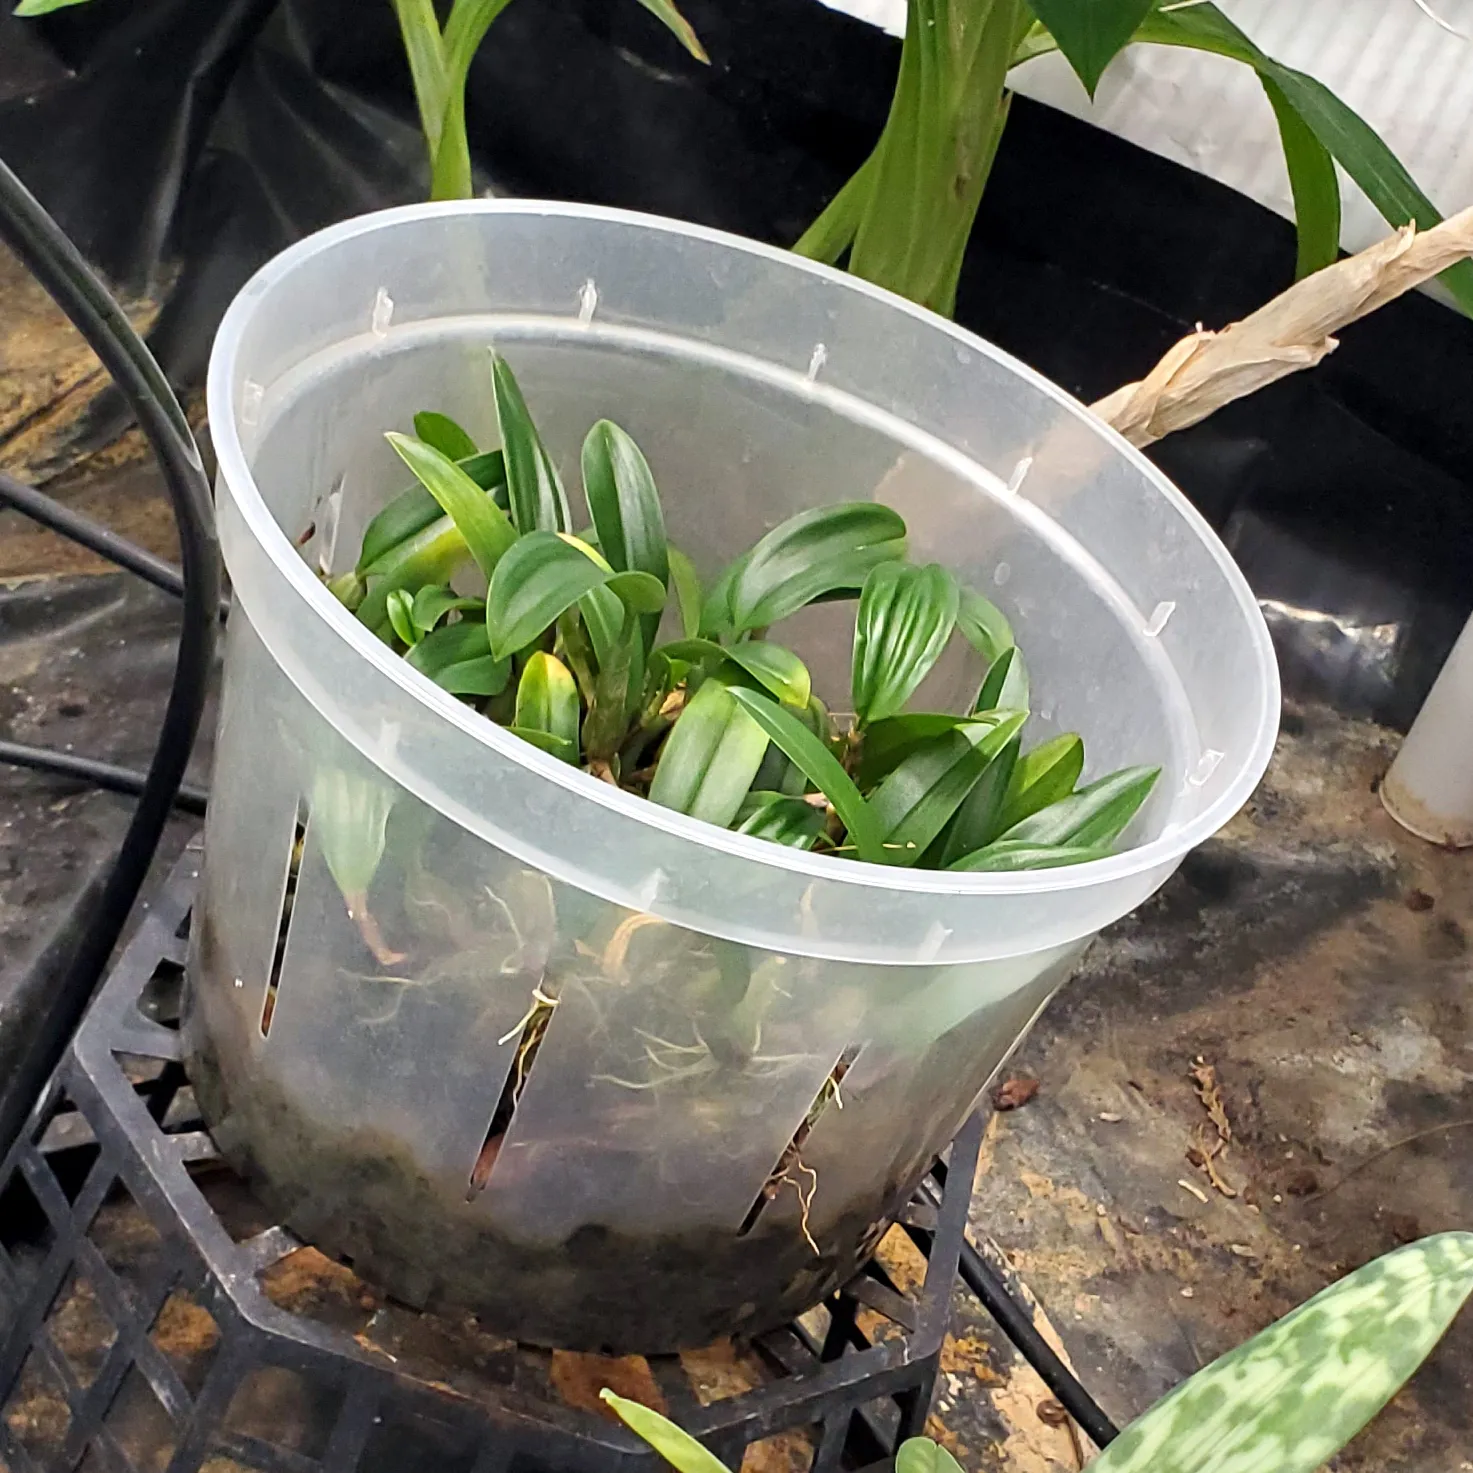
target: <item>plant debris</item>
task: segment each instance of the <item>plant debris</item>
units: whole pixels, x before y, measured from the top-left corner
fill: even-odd
[[[993,1091],[992,1100],[995,1111],[1006,1112],[1021,1108],[1031,1102],[1039,1092],[1040,1082],[1035,1078],[1024,1076],[1016,1076],[1009,1079]]]

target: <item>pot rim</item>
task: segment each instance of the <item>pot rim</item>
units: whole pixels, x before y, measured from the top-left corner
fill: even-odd
[[[1168,869],[1229,821],[1255,789],[1271,757],[1277,734],[1281,685],[1268,628],[1243,574],[1201,513],[1144,455],[1073,396],[986,340],[884,288],[785,250],[711,228],[636,211],[537,199],[480,199],[413,204],[358,215],[299,240],[262,266],[238,293],[221,322],[211,353],[205,398],[218,465],[218,479],[248,530],[289,585],[350,650],[403,690],[500,756],[615,813],[702,847],[818,880],[890,891],[1000,897],[1089,889]],[[1231,784],[1199,814],[1143,844],[1103,859],[1061,868],[1001,874],[924,870],[849,861],[783,846],[688,817],[612,786],[535,748],[450,696],[374,637],[318,579],[272,515],[256,484],[239,435],[233,389],[236,355],[257,304],[304,259],[365,234],[415,220],[467,214],[510,214],[606,221],[704,241],[761,258],[871,297],[944,333],[958,345],[1000,362],[1127,458],[1207,546],[1242,613],[1257,661],[1261,695],[1253,740]]]

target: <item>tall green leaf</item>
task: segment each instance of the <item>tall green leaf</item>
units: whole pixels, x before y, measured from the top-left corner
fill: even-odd
[[[1339,254],[1342,213],[1339,181],[1332,155],[1290,103],[1277,82],[1265,75],[1260,80],[1278,124],[1283,154],[1290,181],[1297,225],[1297,249],[1296,278],[1302,278],[1333,263]]]
[[[517,531],[524,534],[537,530],[550,532],[569,531],[570,519],[565,492],[555,467],[535,427],[515,375],[503,357],[492,350],[492,377],[496,412],[504,456],[511,517]]]
[[[936,856],[936,868],[947,868],[963,857],[989,844],[999,832],[999,824],[1021,747],[1021,738],[1017,733],[1022,724],[1020,720],[943,832]]]
[[[821,596],[839,590],[859,590],[873,567],[905,556],[905,523],[896,511],[874,503],[859,502],[817,508],[797,514],[766,534],[746,555],[731,582],[729,601],[732,631],[737,633],[774,624]]]
[[[999,821],[999,833],[1007,832],[1024,819],[1072,793],[1083,769],[1084,753],[1082,740],[1076,734],[1063,734],[1048,741],[1021,756],[1015,767]]]
[[[417,482],[391,500],[369,523],[364,533],[356,568],[359,573],[367,576],[379,571],[377,565],[404,541],[420,532],[443,515],[440,503],[426,487]],[[496,451],[471,456],[456,463],[483,490],[504,495],[505,471],[501,452]]]
[[[613,1409],[624,1423],[681,1473],[729,1473],[719,1459],[696,1440],[662,1415],[604,1388],[600,1393],[601,1399]]]
[[[692,26],[676,7],[672,0],[639,0],[640,4],[654,15],[672,32],[691,55],[703,63],[709,63],[709,58]]]
[[[981,712],[997,709],[1016,710],[1028,710],[1030,706],[1030,683],[1021,650],[1014,646],[1003,651],[989,668],[985,676],[974,709]]]
[[[1114,772],[1046,806],[1003,831],[999,840],[1021,843],[1091,847],[1108,846],[1117,839],[1147,799],[1161,773],[1159,767],[1133,767]]]
[[[1136,41],[1185,47],[1221,55],[1253,67],[1263,81],[1277,87],[1276,111],[1286,106],[1363,191],[1387,221],[1397,227],[1413,221],[1422,230],[1440,222],[1442,216],[1386,144],[1362,118],[1314,78],[1269,58],[1212,3],[1200,3],[1152,11],[1137,29]],[[1473,313],[1473,261],[1463,260],[1443,273],[1441,278],[1466,312]],[[1315,224],[1321,239],[1328,233],[1325,221]],[[1305,158],[1304,151],[1292,142],[1286,146]],[[1322,184],[1314,191],[1327,200],[1328,193]]]
[[[496,566],[489,582],[486,604],[486,627],[492,654],[506,657],[530,644],[588,592],[607,583],[611,575],[580,546],[550,531],[533,531],[518,538]]]
[[[490,495],[479,487],[462,469],[440,452],[418,440],[395,432],[388,432],[386,439],[454,522],[482,573],[489,579],[501,557],[517,539],[514,528]]]
[[[828,747],[804,723],[764,695],[735,686],[730,693],[760,725],[769,737],[825,796],[845,826],[860,859],[870,862],[885,862],[886,855],[878,822],[857,787]]]
[[[685,638],[694,638],[699,634],[701,626],[703,599],[699,576],[691,560],[675,546],[669,545],[667,549],[670,582],[676,597],[682,633]]]
[[[1129,42],[1136,29],[1159,0],[1028,0],[1030,7],[1055,38],[1060,49],[1092,98],[1102,74],[1109,63]]]
[[[932,713],[928,712],[904,713],[875,722],[863,733],[856,779],[863,790],[870,789],[923,744],[952,729],[982,725],[992,727],[1010,721],[1010,730],[1016,731],[1027,718],[1027,712],[991,711],[975,714]]]
[[[648,793],[651,801],[724,827],[736,817],[756,774],[768,744],[767,733],[720,680],[706,679],[684,708],[666,740]]]
[[[458,423],[444,414],[432,411],[421,411],[414,416],[413,424],[416,437],[438,450],[449,459],[460,462],[479,454],[477,444]]]
[[[539,650],[528,659],[518,684],[513,725],[523,734],[531,730],[545,733],[559,744],[557,754],[570,761],[577,761],[581,709],[577,686],[567,667],[552,655]]]
[[[1125,1429],[1090,1465],[1098,1473],[1314,1473],[1363,1428],[1413,1374],[1473,1292],[1473,1233],[1455,1232],[1431,1237],[1392,1252],[1347,1276],[1241,1346],[1192,1376]]]
[[[877,565],[866,578],[858,604],[852,657],[851,694],[858,723],[862,726],[898,713],[943,653],[955,625],[960,595],[954,577],[943,567],[934,563],[925,567],[892,561]]]
[[[1029,843],[1021,840],[1000,840],[972,853],[966,854],[944,867],[953,872],[980,872],[1005,873],[1071,866],[1108,857],[1110,850],[1108,845],[1084,846]]]

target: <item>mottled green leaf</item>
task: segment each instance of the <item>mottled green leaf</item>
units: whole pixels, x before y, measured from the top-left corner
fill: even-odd
[[[519,680],[515,704],[514,725],[523,736],[529,731],[539,731],[555,739],[569,754],[565,760],[577,761],[581,708],[579,694],[574,678],[566,666],[553,655],[539,651],[529,657]]]
[[[506,657],[530,644],[589,591],[606,583],[610,575],[578,544],[550,531],[534,531],[521,536],[495,567],[489,583],[486,604],[486,624],[492,654]]]
[[[927,712],[903,713],[877,722],[864,731],[856,777],[860,787],[866,792],[924,743],[950,730],[980,724],[995,725],[1021,713],[989,711],[978,715]]]
[[[999,822],[999,833],[1005,833],[1026,818],[1072,793],[1083,769],[1084,753],[1082,740],[1076,734],[1062,734],[1021,755],[1016,765]]]
[[[1023,843],[1090,847],[1109,846],[1119,837],[1150,794],[1160,774],[1159,767],[1131,767],[1103,777],[1054,802],[1004,830],[1000,839]]]
[[[1005,873],[1070,866],[1107,857],[1111,851],[1108,846],[1079,846],[1034,844],[1023,841],[999,840],[977,851],[967,854],[946,866],[950,871]]]
[[[581,461],[585,493],[602,552],[616,571],[641,571],[654,575],[665,585],[669,576],[669,554],[662,509],[653,476],[643,454],[630,436],[616,425],[604,419],[593,426],[583,443]]]
[[[390,431],[386,437],[396,451],[456,525],[477,565],[488,580],[502,556],[516,540],[516,533],[507,517],[489,494],[476,484],[466,472],[438,451],[415,439]]]
[[[413,416],[414,433],[420,440],[438,450],[452,461],[461,462],[478,454],[478,447],[468,433],[455,421],[448,416],[434,411],[422,411]]]
[[[525,535],[533,531],[557,532],[569,530],[570,520],[566,497],[558,472],[535,427],[514,374],[504,359],[492,350],[492,377],[496,412],[502,442],[511,519],[517,531]]]
[[[849,840],[861,859],[871,862],[886,861],[878,822],[856,786],[824,742],[802,721],[762,694],[735,686],[730,694],[750,713],[770,738],[827,798],[847,830]]]
[[[942,834],[934,868],[946,868],[962,857],[992,842],[998,836],[1003,809],[1021,748],[1021,739],[1017,734],[1022,722],[1012,727],[1013,734],[1000,749]]]
[[[724,1464],[700,1443],[662,1415],[604,1388],[600,1393],[602,1400],[611,1406],[624,1423],[681,1473],[729,1473]]]
[[[755,776],[769,741],[762,727],[718,678],[704,680],[679,716],[664,745],[649,792],[650,801],[724,827],[735,818]]]
[[[864,583],[858,605],[852,655],[851,692],[856,717],[861,726],[898,713],[941,656],[955,626],[960,593],[950,572],[936,563],[923,567],[891,560],[872,569]]]
[[[729,607],[733,633],[773,625],[824,594],[840,590],[859,591],[872,568],[885,561],[901,558],[905,552],[905,523],[892,509],[873,503],[861,502],[816,508],[795,515],[765,535],[742,560],[730,583]]]
[[[1473,1234],[1453,1231],[1399,1249],[1355,1271],[1233,1351],[1196,1373],[1124,1430],[1090,1466],[1101,1473],[1315,1473],[1371,1420],[1422,1363],[1473,1291]]]
[[[769,791],[753,791],[743,803],[736,826],[737,831],[790,847],[809,850],[826,828],[826,814],[824,809],[795,796]]]

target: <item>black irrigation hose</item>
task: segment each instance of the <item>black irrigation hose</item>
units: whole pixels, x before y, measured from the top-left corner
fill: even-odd
[[[98,760],[41,747],[0,739],[0,763],[80,779],[102,790],[132,796],[141,796],[147,785],[147,776],[135,770]],[[175,796],[173,806],[182,812],[197,816],[205,814],[208,790],[182,783]]]
[[[160,368],[78,251],[6,165],[0,161],[0,236],[77,328],[122,391],[160,464],[173,506],[182,553],[183,615],[174,679],[157,746],[132,819],[100,897],[40,1020],[25,1041],[20,1058],[0,1085],[0,1156],[18,1135],[59,1060],[100,979],[144,881],[178,793],[198,729],[212,665],[220,599],[220,569],[209,489],[188,423]]]

